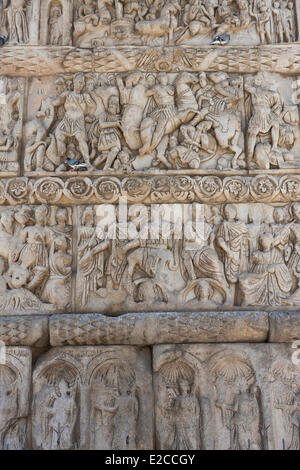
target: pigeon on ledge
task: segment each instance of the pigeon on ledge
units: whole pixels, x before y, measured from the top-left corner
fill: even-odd
[[[227,45],[230,41],[230,35],[228,34],[222,34],[224,35],[216,36],[211,43],[211,45],[223,45],[221,46]]]
[[[75,159],[69,158],[66,161],[67,167],[73,171],[84,171],[88,170],[86,163],[83,163]]]
[[[8,38],[9,37],[1,36],[0,34],[0,46],[2,46],[7,42]]]

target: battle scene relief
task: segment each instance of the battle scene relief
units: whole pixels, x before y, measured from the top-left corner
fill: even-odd
[[[298,169],[300,164],[299,111],[295,98],[296,80],[268,73],[260,73],[256,75],[230,75],[224,72],[206,73],[180,72],[176,74],[160,73],[143,73],[136,71],[126,74],[90,74],[60,75],[44,81],[37,79],[30,80],[29,88],[30,92],[25,129],[24,172],[29,175],[64,173],[71,170],[98,173],[127,174],[136,171],[147,171],[240,170]]]

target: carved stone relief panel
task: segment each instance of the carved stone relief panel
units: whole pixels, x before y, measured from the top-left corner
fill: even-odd
[[[153,406],[150,350],[141,348],[113,346],[114,347],[69,347],[53,349],[39,359],[33,374],[33,410],[32,414],[33,448],[49,450],[61,449],[124,450],[149,449],[153,448]]]
[[[130,205],[124,219],[121,206],[82,206],[78,208],[76,305],[78,312],[90,312],[117,313],[136,311],[196,310],[232,307],[295,308],[299,305],[298,243],[300,214],[299,202],[290,205],[242,204],[208,205],[195,204],[187,205]]]
[[[181,72],[176,74],[132,72],[128,74],[91,74],[61,75],[43,80],[36,78],[30,80],[27,119],[25,130],[24,171],[29,175],[55,174],[73,170],[124,174],[142,170],[175,170],[179,171],[208,170],[226,171],[231,170],[300,168],[297,158],[300,151],[299,128],[299,111],[295,99],[295,79],[268,73],[260,73],[253,76],[230,75],[224,72],[200,73]]]
[[[28,426],[28,419],[30,403],[31,363],[31,352],[29,348],[19,347],[8,347],[4,349],[1,347],[0,380],[0,450],[22,450],[28,447],[29,437]]]
[[[34,313],[48,313],[60,311],[64,312],[70,308],[71,298],[72,244],[72,212],[70,208],[61,208],[43,205],[36,206],[22,205],[15,208],[7,207],[2,207],[0,211],[0,261],[1,269],[0,284],[1,288],[0,299],[1,312],[7,315],[19,313],[25,314]]]
[[[300,370],[291,362],[291,349],[289,345],[262,344],[258,345],[241,344],[237,345],[211,345],[154,346],[154,385],[156,401],[156,428],[157,448],[167,450],[220,449],[228,450],[299,449],[299,427],[300,405],[299,399],[300,381]]]
[[[70,37],[72,29],[74,45],[88,48],[100,46],[125,45],[163,46],[187,44],[191,45],[204,44],[211,44],[213,39],[225,35],[231,35],[231,44],[266,44],[292,42],[296,40],[297,29],[295,11],[295,1],[291,0],[283,2],[275,0],[178,0],[174,1],[166,0],[144,0],[140,1],[116,0],[71,0],[67,2],[62,0],[42,0],[41,9],[41,36],[46,33],[42,25],[48,25],[47,43],[53,45],[69,44],[69,37],[64,37],[63,26],[67,31]],[[24,12],[24,0],[19,10]],[[213,44],[224,44],[219,41],[214,41]],[[73,25],[71,12],[73,8]]]

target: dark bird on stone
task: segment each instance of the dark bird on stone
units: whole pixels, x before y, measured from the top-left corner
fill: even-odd
[[[73,171],[85,171],[88,169],[86,164],[81,162],[80,161],[76,159],[68,158],[66,161],[67,167]]]
[[[8,37],[7,37],[0,35],[0,46],[2,46],[8,41]]]
[[[211,43],[211,45],[223,45],[221,46],[227,45],[230,41],[230,35],[228,34],[222,34],[224,35],[216,36]]]

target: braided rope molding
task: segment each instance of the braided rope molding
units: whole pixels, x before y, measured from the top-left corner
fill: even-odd
[[[133,46],[105,47],[94,49],[87,49],[64,46],[59,47],[51,46],[3,46],[0,51],[0,60],[1,74],[16,76],[45,76],[59,73],[94,72],[124,72],[137,69],[147,72],[159,71],[176,72],[183,70],[190,71],[221,71],[229,73],[256,73],[262,71],[276,72],[283,74],[300,74],[300,42],[291,44],[258,46],[251,47],[243,46],[229,46],[221,47],[217,46],[155,47]]]

